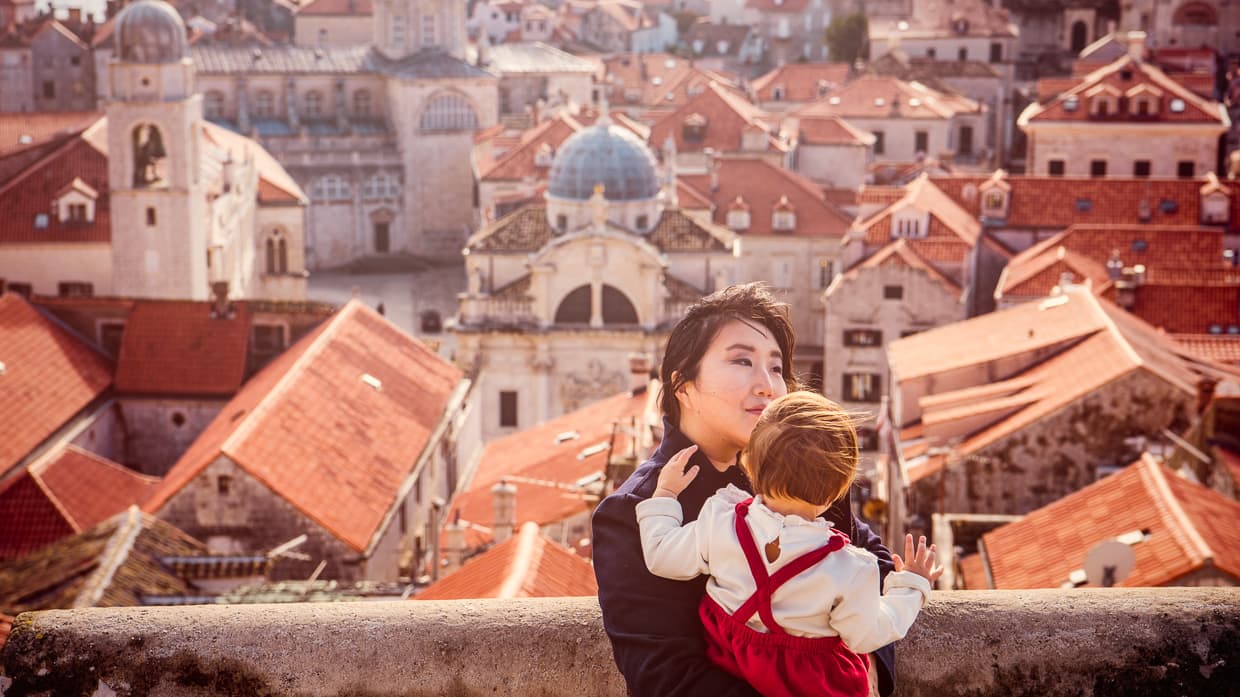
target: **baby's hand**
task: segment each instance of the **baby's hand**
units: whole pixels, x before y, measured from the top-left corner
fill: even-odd
[[[897,554],[893,554],[894,570],[899,571],[909,571],[922,576],[932,583],[940,577],[943,572],[943,567],[935,565],[936,546],[932,544],[927,549],[925,536],[921,536],[915,553],[912,534],[907,534],[905,542],[905,558],[910,559],[907,563]]]
[[[689,458],[697,449],[697,445],[692,445],[675,454],[661,470],[653,497],[677,497],[689,484],[696,476],[698,472],[698,466],[694,465],[686,471],[684,467]]]

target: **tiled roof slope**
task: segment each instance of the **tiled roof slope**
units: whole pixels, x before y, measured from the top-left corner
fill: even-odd
[[[713,218],[718,225],[725,225],[729,205],[740,196],[750,208],[750,227],[741,234],[746,237],[758,235],[786,235],[792,237],[815,236],[842,237],[847,233],[851,220],[834,205],[826,201],[821,188],[806,178],[759,157],[720,157],[715,159],[717,186],[712,188],[709,174],[681,175],[683,180],[700,192],[709,192],[714,207]],[[784,196],[793,207],[796,217],[796,226],[791,233],[775,232],[772,225],[774,208],[781,200]]]
[[[876,119],[881,118],[924,119],[940,120],[949,119],[958,114],[978,112],[981,108],[977,102],[966,97],[939,91],[918,82],[909,82],[886,76],[866,75],[833,90],[825,97],[809,104],[793,113],[805,116],[834,115],[850,118]]]
[[[1136,560],[1132,573],[1115,585],[1122,587],[1175,585],[1188,574],[1212,567],[1240,582],[1240,553],[1235,544],[1240,538],[1240,503],[1174,474],[1145,454],[1137,462],[1118,472],[1033,512],[1021,520],[993,530],[982,537],[995,589],[1058,588],[1073,570],[1080,569],[1088,551],[1098,543],[1136,530],[1147,531],[1145,539],[1130,546]],[[968,588],[986,588],[984,577],[966,574]]]
[[[801,144],[810,145],[861,145],[866,146],[873,145],[876,140],[874,135],[856,128],[840,117],[832,115],[825,116],[809,116],[801,117],[798,121],[798,140]]]
[[[74,134],[56,138],[49,142],[32,144],[28,149],[11,150],[0,156],[0,207],[7,223],[0,227],[0,243],[110,242],[110,203],[107,168],[106,120],[100,118],[84,130]],[[96,192],[94,220],[89,222],[62,221],[53,213],[51,203],[74,178],[79,178]],[[36,217],[40,214],[46,215],[46,228],[36,228]]]
[[[214,317],[213,305],[204,302],[143,300],[136,302],[126,322],[117,362],[116,387],[119,392],[135,394],[163,394],[224,396],[233,394],[240,388],[245,376],[251,317],[247,303],[236,303],[230,316]]]
[[[716,84],[710,84],[700,93],[690,99],[674,111],[661,118],[652,125],[649,141],[653,147],[662,148],[665,141],[670,138],[674,141],[678,152],[697,151],[712,148],[717,152],[736,152],[742,149],[742,135],[746,130],[759,129],[764,132],[772,132],[775,121],[758,108],[727,88]],[[699,140],[689,141],[684,138],[684,123],[692,117],[704,117],[704,136]],[[767,136],[766,150],[784,151],[787,147],[771,136]]]
[[[597,587],[591,563],[539,534],[539,526],[528,522],[511,538],[464,564],[460,569],[414,596],[412,600],[441,600],[487,598],[552,597],[591,596],[597,595]]]
[[[935,263],[961,263],[972,247],[979,242],[981,226],[976,219],[946,196],[933,180],[924,174],[906,186],[902,197],[854,224],[854,228],[864,233],[864,242],[867,248],[881,248],[895,238],[892,229],[893,215],[910,207],[929,216],[929,224],[925,236],[907,238],[909,244],[922,258]]]
[[[890,266],[899,266],[922,270],[953,292],[959,292],[962,288],[957,281],[920,255],[907,239],[898,239],[870,255],[843,274],[848,278],[856,278],[860,269],[875,268]]]
[[[790,102],[809,102],[819,99],[828,91],[846,82],[848,78],[851,66],[846,63],[786,63],[751,81],[751,87],[757,100],[763,102],[774,100],[773,90],[777,85],[784,89],[782,100]]]
[[[78,607],[140,606],[144,595],[189,595],[192,587],[160,564],[159,556],[198,556],[208,554],[205,546],[174,527],[130,507],[87,531],[48,546],[19,560],[0,564],[0,611],[14,613],[47,609],[66,609]]]
[[[112,383],[112,365],[107,358],[37,310],[20,296],[10,293],[0,296],[0,389],[0,477],[104,392]]]
[[[57,135],[65,135],[82,131],[101,118],[103,114],[96,112],[39,112],[37,113],[12,113],[0,114],[0,153],[25,147],[31,144],[43,142]],[[0,173],[0,181],[5,178]],[[28,141],[23,143],[23,137]]]
[[[1240,269],[1220,270],[1199,270],[1185,269],[1175,273],[1147,273],[1146,280],[1135,287],[1131,312],[1153,326],[1170,333],[1208,333],[1212,331],[1234,332],[1240,329]],[[1115,300],[1116,288],[1111,288],[1103,296]]]
[[[639,54],[626,53],[608,57],[603,62],[605,73],[611,81],[610,100],[613,104],[638,104],[650,107],[682,106],[699,89],[713,82],[729,88],[735,88],[735,81],[724,74],[695,67],[687,59],[663,53]]]
[[[1204,359],[1233,365],[1240,366],[1240,335],[1182,334],[1174,334],[1172,338],[1189,354]]]
[[[448,517],[469,525],[467,544],[472,549],[491,541],[489,530],[493,520],[491,487],[504,479],[517,488],[515,507],[518,523],[533,522],[539,525],[549,525],[592,509],[596,502],[576,482],[604,471],[610,449],[625,453],[633,441],[622,429],[613,445],[612,439],[618,423],[627,428],[634,418],[640,426],[650,397],[649,391],[634,395],[626,391],[530,428],[493,441],[486,446],[473,479],[454,502]],[[598,449],[599,444],[611,447]]]
[[[223,455],[356,551],[367,552],[400,488],[423,451],[463,376],[458,369],[355,299],[253,377],[196,440],[166,475],[164,483],[143,508],[156,513],[169,499],[183,490],[216,458]],[[365,375],[378,380],[380,387],[372,387]]]

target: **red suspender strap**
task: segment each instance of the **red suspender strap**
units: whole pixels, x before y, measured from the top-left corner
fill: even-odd
[[[736,505],[735,525],[737,536],[754,579],[756,587],[755,593],[732,614],[740,622],[746,622],[756,611],[769,632],[781,634],[787,633],[775,621],[771,608],[771,598],[774,592],[790,579],[813,566],[848,543],[848,537],[834,529],[827,543],[798,557],[782,567],[772,576],[768,574],[746,520],[752,497]]]

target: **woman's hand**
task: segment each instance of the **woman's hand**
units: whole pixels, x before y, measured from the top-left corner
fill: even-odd
[[[893,554],[894,571],[908,571],[918,574],[933,583],[943,572],[943,567],[935,565],[936,546],[932,544],[927,548],[925,536],[921,536],[915,552],[914,550],[912,534],[907,534],[905,542],[905,558],[910,559],[907,563],[897,554]]]
[[[676,498],[690,483],[696,476],[699,470],[697,465],[692,466],[686,471],[684,467],[690,456],[699,449],[697,445],[692,445],[675,454],[661,470],[655,491],[651,497],[667,497]]]

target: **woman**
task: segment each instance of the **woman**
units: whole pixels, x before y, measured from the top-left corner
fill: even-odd
[[[749,696],[758,694],[747,683],[716,667],[706,656],[697,609],[705,589],[705,577],[687,581],[672,581],[651,575],[644,564],[635,507],[653,494],[660,470],[676,452],[695,444],[699,447],[688,463],[699,467],[699,474],[679,496],[685,523],[696,519],[705,500],[716,491],[729,485],[752,489],[735,461],[767,403],[797,386],[790,370],[795,340],[786,305],[778,302],[759,284],[731,286],[694,304],[670,334],[660,372],[664,435],[658,450],[618,490],[602,502],[593,517],[593,556],[605,628],[611,640],[617,665],[634,697]],[[847,495],[825,515],[857,545],[877,555],[883,579],[892,568],[891,555],[865,523],[853,519]],[[894,686],[894,648],[889,646],[877,651],[880,694],[889,695]]]

